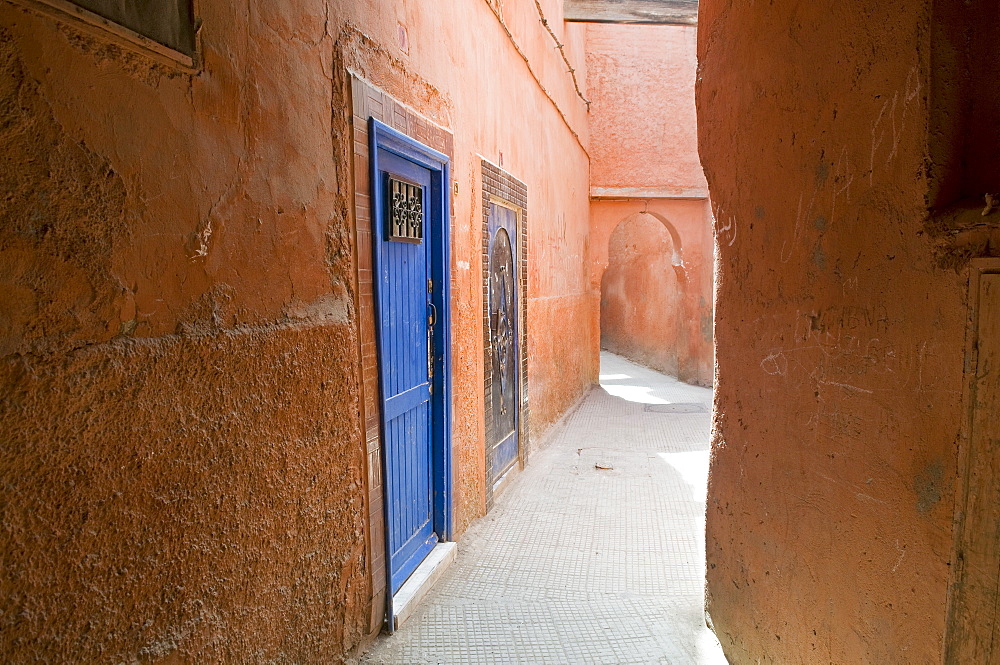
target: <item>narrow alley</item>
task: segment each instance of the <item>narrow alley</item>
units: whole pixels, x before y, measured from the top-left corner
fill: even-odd
[[[705,495],[709,450],[711,390],[686,384],[603,351],[600,382],[556,428],[526,468],[497,499],[494,510],[470,528],[460,544],[458,558],[395,636],[382,636],[361,662],[369,664],[470,663],[574,663],[712,665],[727,663],[715,637],[705,625],[703,608]]]
[[[487,664],[1000,665],[1000,208],[1000,50],[995,46],[1000,0],[866,2],[687,0],[295,0],[0,0],[0,663],[199,665]]]

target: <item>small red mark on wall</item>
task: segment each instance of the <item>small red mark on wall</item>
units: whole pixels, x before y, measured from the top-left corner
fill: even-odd
[[[409,46],[408,33],[406,27],[402,23],[398,23],[398,30],[399,46],[402,52],[408,55],[409,51]]]

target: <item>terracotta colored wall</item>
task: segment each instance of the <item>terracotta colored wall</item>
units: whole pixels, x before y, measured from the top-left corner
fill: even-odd
[[[716,292],[717,382],[707,531],[708,609],[731,663],[941,663],[949,576],[955,564],[952,528],[964,418],[962,400],[968,257],[986,249],[948,250],[951,237],[927,209],[949,166],[934,160],[930,92],[946,90],[952,82],[935,79],[931,3],[923,0],[867,4],[774,2],[762,5],[702,0],[699,30],[700,85],[697,91],[701,153],[716,206],[718,262]]]
[[[601,201],[591,202],[591,235],[593,288],[600,298],[600,337],[602,347],[692,383],[711,386],[713,375],[712,280],[713,244],[708,200]]]
[[[588,95],[591,100],[591,184],[592,188],[641,189],[645,192],[616,191],[617,196],[660,196],[705,198],[707,187],[698,156],[694,88],[696,69],[696,28],[689,26],[587,24],[586,33],[588,80]],[[659,194],[650,194],[647,190],[658,190]]]
[[[591,211],[590,278],[595,307],[594,327],[603,347],[696,384],[711,385],[713,374],[712,307],[712,220],[707,187],[698,157],[694,93],[696,66],[696,30],[686,26],[587,24],[588,94],[591,100]],[[658,216],[660,229],[650,223],[650,217],[634,217],[644,210]]]
[[[429,13],[418,3],[303,2],[199,5],[204,67],[195,77],[178,73],[7,3],[0,4],[0,166],[0,340],[3,546],[1,653],[6,661],[150,662],[334,662],[369,638],[373,608],[363,416],[353,220],[351,108],[348,69],[455,135],[453,249],[456,527],[459,533],[483,511],[479,156],[489,156],[526,182],[533,219],[528,309],[532,429],[542,431],[596,376],[585,254],[588,215],[586,110],[533,2],[505,2],[502,23],[486,3],[466,3],[454,11]],[[557,1],[541,3],[575,68],[583,75],[582,27],[562,28]],[[580,331],[575,344],[565,344],[566,331]]]
[[[298,661],[324,651],[350,649],[367,633],[363,495],[364,459],[358,436],[349,240],[343,233],[346,211],[337,192],[337,170],[350,166],[330,142],[330,83],[320,67],[293,66],[309,49],[277,39],[259,19],[250,29],[242,12],[204,3],[206,74],[193,80],[166,72],[5,3],[0,8],[3,128],[2,260],[3,308],[0,431],[3,442],[3,620],[1,652],[7,662],[237,661],[249,655]],[[302,15],[295,28],[322,31],[322,22]]]

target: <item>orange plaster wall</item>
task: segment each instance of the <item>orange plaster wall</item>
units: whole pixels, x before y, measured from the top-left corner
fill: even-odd
[[[707,187],[698,156],[694,91],[696,68],[696,28],[687,26],[587,24],[586,33],[588,80],[588,94],[591,101],[591,186],[595,188],[633,188],[658,189],[672,196],[705,197]]]
[[[454,11],[428,12],[422,2],[254,2],[241,6],[199,1],[203,69],[194,76],[178,73],[7,2],[0,3],[0,173],[6,195],[0,201],[0,439],[6,442],[0,497],[2,509],[0,652],[11,662],[236,662],[249,658],[279,662],[337,662],[365,644],[374,628],[367,490],[374,473],[365,454],[355,258],[350,70],[454,135],[453,295],[455,526],[459,534],[484,511],[479,154],[498,162],[527,184],[531,224],[528,316],[531,430],[540,433],[590,385],[597,373],[585,258],[588,227],[586,110],[532,2],[504,2],[501,21],[485,2],[464,3]],[[561,25],[558,2],[541,3],[580,76],[583,27]]]
[[[928,216],[927,195],[941,171],[927,153],[932,73],[930,2],[923,0],[868,4],[776,2],[761,4],[701,0],[699,32],[700,85],[697,92],[701,154],[715,204],[717,249],[715,418],[707,519],[708,612],[732,664],[762,663],[941,663],[949,580],[953,566],[953,527],[963,415],[962,402],[968,251],[946,266]]]

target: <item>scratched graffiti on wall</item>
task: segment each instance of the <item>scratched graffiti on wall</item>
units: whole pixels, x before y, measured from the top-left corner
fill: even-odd
[[[928,341],[900,348],[893,340],[891,329],[903,323],[891,318],[885,306],[879,305],[839,305],[816,310],[796,310],[794,321],[789,327],[775,322],[769,329],[780,331],[792,330],[791,341],[783,331],[774,333],[772,341],[777,343],[771,347],[758,363],[764,374],[793,378],[820,386],[837,388],[860,395],[870,395],[879,390],[899,391],[904,390],[931,391],[940,389],[937,376],[923,372],[929,358],[935,355],[934,345]]]

